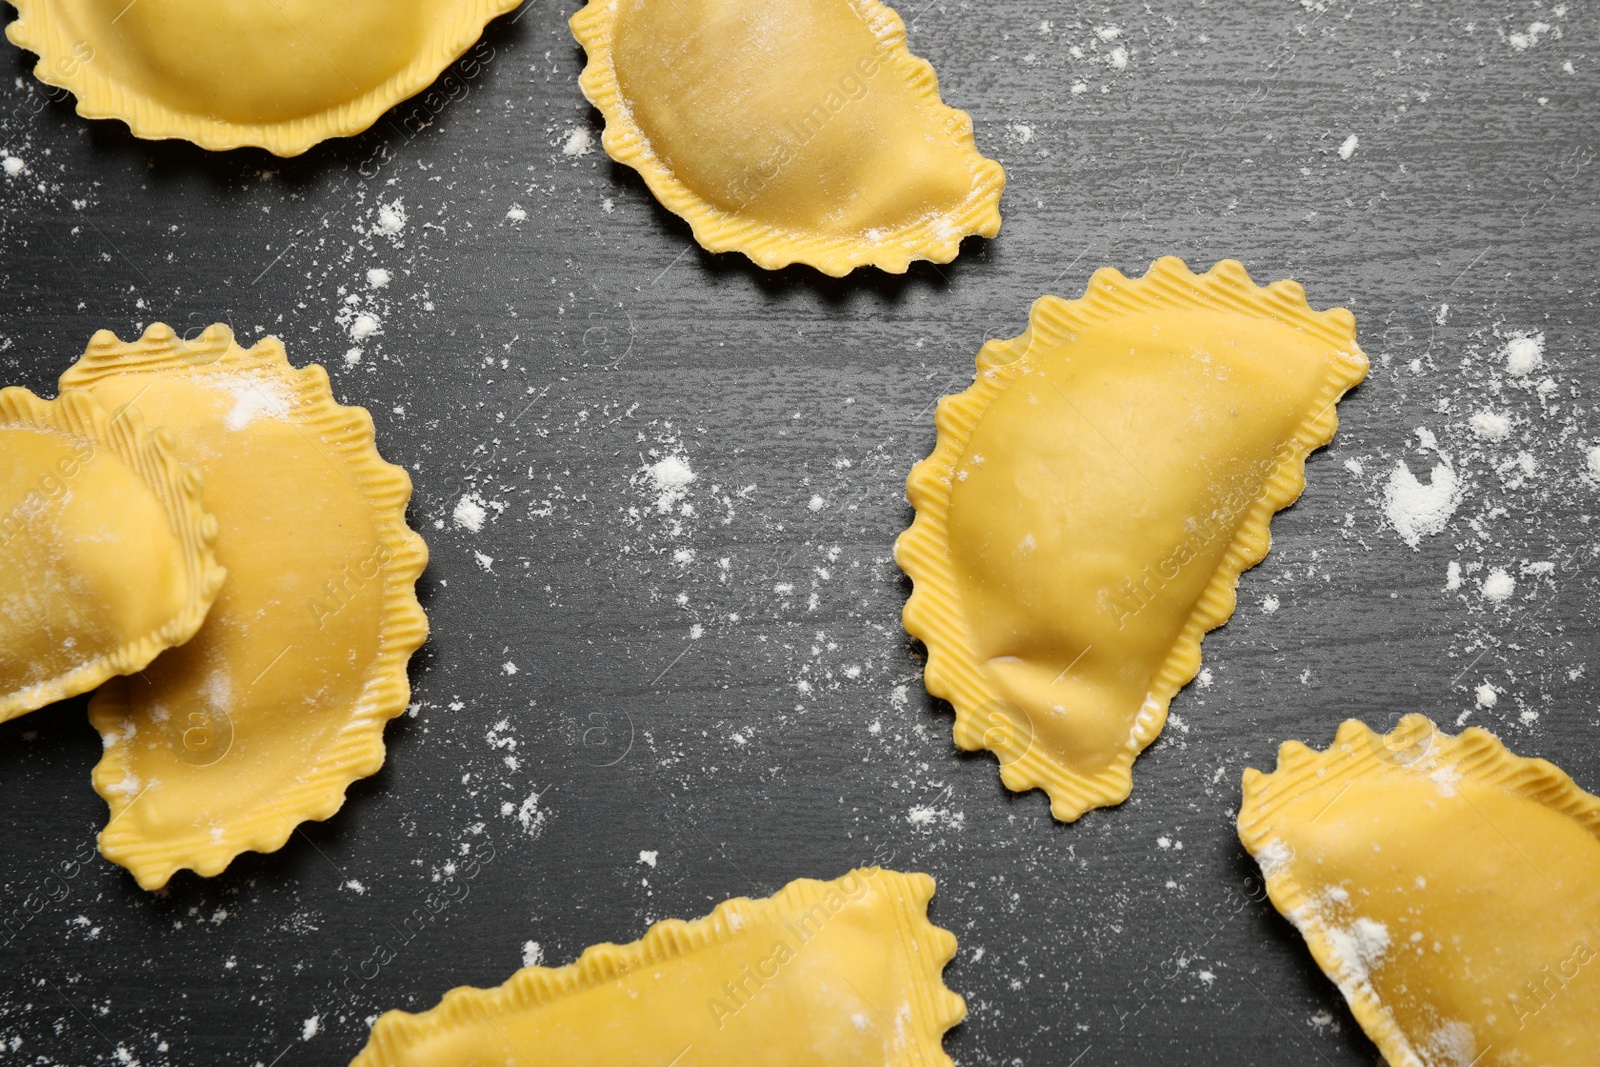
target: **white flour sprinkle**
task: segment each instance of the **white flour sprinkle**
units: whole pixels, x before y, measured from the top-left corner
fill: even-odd
[[[1385,512],[1391,524],[1407,544],[1414,549],[1418,548],[1423,537],[1437,534],[1443,530],[1461,502],[1463,490],[1455,473],[1445,464],[1435,464],[1427,485],[1418,482],[1403,459],[1396,463],[1385,488]]]
[[[1449,1020],[1442,1023],[1426,1040],[1426,1050],[1429,1054],[1428,1062],[1443,1067],[1474,1067],[1482,1057],[1478,1051],[1474,1034],[1469,1026],[1457,1020]]]
[[[1261,850],[1254,857],[1265,876],[1270,879],[1293,859],[1293,851],[1286,843],[1279,839],[1273,839],[1265,844]]]
[[[1476,687],[1475,692],[1476,706],[1481,709],[1489,709],[1494,707],[1498,700],[1498,692],[1492,684],[1486,682]]]
[[[392,203],[380,205],[378,216],[377,232],[392,238],[400,236],[403,232],[407,223],[407,215],[402,201],[398,199]]]
[[[540,793],[534,790],[523,802],[516,812],[516,821],[530,837],[537,838],[542,833],[549,814],[539,807]]]
[[[1358,135],[1352,133],[1342,142],[1338,150],[1339,157],[1343,160],[1347,160],[1351,158],[1359,146],[1359,139]]]
[[[653,868],[657,867],[659,852],[655,850],[641,850],[639,854],[639,862]]]
[[[1269,595],[1263,599],[1261,605],[1262,611],[1267,614],[1273,614],[1277,612],[1280,606],[1280,599],[1275,595]]]
[[[1470,427],[1476,436],[1484,441],[1499,442],[1504,441],[1509,435],[1511,427],[1510,421],[1506,416],[1486,410],[1473,414],[1469,422]]]
[[[1459,590],[1462,584],[1462,570],[1459,562],[1453,560],[1448,563],[1447,568],[1446,591],[1454,591]]]
[[[679,455],[670,455],[647,467],[646,471],[658,494],[655,503],[656,511],[664,514],[673,510],[684,498],[688,487],[695,479],[695,475],[685,458]]]
[[[1515,581],[1504,568],[1494,568],[1482,583],[1481,591],[1484,598],[1494,603],[1502,603],[1511,597],[1515,590]]]
[[[1386,924],[1363,917],[1356,919],[1346,930],[1330,926],[1326,931],[1348,977],[1361,985],[1369,980],[1371,971],[1379,964],[1391,943]]]
[[[24,160],[16,156],[6,155],[0,161],[0,166],[8,178],[15,178],[21,176],[27,168]]]
[[[290,408],[290,397],[284,386],[266,379],[242,378],[235,381],[225,381],[219,384],[233,393],[235,403],[223,420],[225,428],[231,431],[242,430],[260,417],[283,419],[288,415]]]
[[[349,332],[353,340],[360,342],[367,340],[381,331],[381,324],[377,317],[369,312],[360,312],[350,321]]]
[[[321,1027],[321,1019],[320,1014],[314,1014],[303,1023],[301,1041],[309,1041],[319,1034]]]
[[[569,132],[562,148],[563,155],[570,157],[575,157],[587,154],[592,150],[592,135],[586,127],[576,127]]]
[[[1511,376],[1521,377],[1530,374],[1543,363],[1544,338],[1542,332],[1530,335],[1511,338],[1505,347],[1506,370]]]
[[[1442,797],[1452,797],[1456,795],[1456,785],[1461,781],[1462,773],[1458,765],[1445,763],[1433,768],[1428,774],[1428,778],[1434,783]]]
[[[482,531],[486,518],[486,512],[482,499],[475,494],[467,494],[462,497],[455,506],[452,516],[454,524],[475,533]]]
[[[532,967],[539,966],[543,963],[544,955],[541,944],[536,941],[529,940],[522,945],[522,961],[524,967]]]
[[[512,222],[525,222],[528,216],[526,210],[520,206],[513,204],[507,212],[506,218]]]
[[[908,821],[912,826],[930,831],[937,824],[941,824],[945,829],[958,830],[963,828],[965,820],[964,812],[950,810],[927,805],[912,806],[908,813]]]
[[[383,268],[371,268],[366,273],[366,277],[369,288],[380,289],[388,286],[392,280],[391,272]]]
[[[1588,472],[1595,477],[1600,478],[1600,445],[1589,447],[1586,457],[1586,461]]]
[[[1513,32],[1506,37],[1507,43],[1517,52],[1526,51],[1539,43],[1541,37],[1552,29],[1550,24],[1540,21],[1535,21],[1529,25],[1526,31]]]

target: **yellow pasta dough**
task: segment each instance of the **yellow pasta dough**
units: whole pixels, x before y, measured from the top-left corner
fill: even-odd
[[[367,411],[337,405],[322,367],[292,368],[276,338],[241,350],[225,326],[212,326],[191,344],[158,323],[130,344],[102,330],[62,378],[62,387],[87,389],[108,410],[128,406],[171,430],[176,453],[205,473],[205,504],[219,522],[216,550],[230,578],[196,637],[134,678],[118,679],[95,694],[89,712],[106,745],[93,782],[112,812],[99,844],[106,857],[128,868],[144,888],[159,888],[180,867],[215,875],[242,851],[279,849],[300,821],[328,818],[340,807],[348,784],[375,772],[383,761],[383,724],[405,709],[409,692],[405,663],[427,634],[413,585],[426,560],[426,546],[404,523],[411,482],[403,470],[380,460]]]
[[[1003,169],[976,151],[969,116],[942,104],[932,66],[908,52],[901,17],[876,0],[673,0],[593,0],[570,21],[589,58],[579,84],[607,120],[602,143],[612,158],[638,170],[662,205],[689,221],[697,241],[712,252],[740,251],[768,270],[803,262],[836,277],[865,264],[900,273],[915,259],[950,262],[965,235],[998,233]]]
[[[455,988],[434,1009],[418,1015],[392,1011],[382,1015],[353,1067],[487,1067],[505,1064],[583,1064],[587,1067],[633,1067],[642,1063],[678,1067],[840,1067],[949,1067],[941,1035],[965,1016],[964,1002],[942,984],[941,971],[956,950],[955,937],[927,922],[926,907],[935,887],[931,877],[868,867],[831,882],[797,880],[769,899],[729,899],[702,920],[658,922],[639,942],[594,945],[569,967],[527,967],[496,989]]]
[[[1002,780],[1012,790],[1045,789],[1055,818],[1067,821],[1129,795],[1133,759],[1160,733],[1171,697],[1199,670],[1201,637],[1232,614],[1238,575],[1266,555],[1271,515],[1295,499],[1303,487],[1305,455],[1332,439],[1336,401],[1367,372],[1348,311],[1313,312],[1293,281],[1257,288],[1237,262],[1225,261],[1200,277],[1169,257],[1136,280],[1103,268],[1080,300],[1041,297],[1022,336],[982,347],[972,387],[939,403],[937,448],[911,472],[907,492],[917,517],[896,544],[896,558],[915,585],[903,615],[906,629],[927,645],[926,688],[955,706],[954,740],[963,749],[989,748],[1000,756]]]
[[[218,525],[201,510],[201,476],[177,463],[167,432],[147,433],[136,414],[110,417],[83,392],[66,392],[56,401],[44,401],[23,388],[0,389],[0,721],[92,689],[111,676],[143,670],[163,650],[188,640],[200,626],[224,579],[212,549]]]
[[[73,91],[84,117],[121,119],[142,138],[184,138],[212,150],[258,145],[282,156],[296,155],[324,139],[361,133],[394,104],[423,90],[477,39],[490,19],[516,7],[519,0],[246,0],[15,0],[21,16],[6,31],[12,42],[41,56],[34,73],[44,82]]]
[[[1338,986],[1364,1030],[1394,1067],[1593,1067],[1600,1044],[1600,799],[1579,789],[1567,775],[1545,760],[1517,758],[1483,729],[1444,736],[1423,716],[1409,714],[1386,736],[1353,720],[1343,723],[1331,748],[1319,754],[1294,741],[1282,745],[1276,772],[1245,771],[1238,823],[1240,838],[1262,866],[1271,900],[1303,934],[1318,964]]]

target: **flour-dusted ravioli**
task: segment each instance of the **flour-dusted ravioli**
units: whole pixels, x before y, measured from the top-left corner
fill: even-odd
[[[928,922],[926,908],[935,888],[930,876],[867,867],[830,882],[795,880],[770,899],[728,899],[703,920],[659,922],[634,944],[596,944],[565,968],[526,967],[496,989],[457,988],[425,1014],[391,1011],[378,1018],[369,1043],[351,1067],[485,1067],[492,1064],[634,1067],[643,1063],[677,1067],[949,1067],[941,1035],[965,1016],[965,1003],[942,984],[941,972],[956,950],[956,938]]]
[[[84,392],[66,392],[56,401],[44,401],[23,388],[0,389],[0,722],[92,688],[113,676],[143,670],[162,651],[188,640],[200,626],[226,575],[212,553],[217,523],[202,511],[200,474],[178,464],[167,432],[147,433],[136,414],[111,417]]]
[[[79,115],[122,120],[139,138],[182,138],[214,150],[258,145],[284,157],[298,154],[324,139],[359,134],[393,105],[423,90],[478,39],[489,20],[518,6],[517,0],[270,0],[14,0],[21,16],[6,29],[11,42],[39,55],[35,76],[76,95]]]
[[[591,0],[570,22],[589,58],[580,86],[607,120],[602,142],[612,158],[638,170],[662,205],[689,221],[697,241],[713,252],[740,251],[767,270],[800,262],[837,277],[865,264],[900,273],[915,259],[950,262],[964,236],[997,234],[1004,170],[976,151],[968,114],[943,105],[931,65],[909,53],[900,16],[876,0]]]
[[[926,688],[955,707],[954,740],[963,749],[989,748],[1000,756],[1002,780],[1012,790],[1045,789],[1055,818],[1070,822],[1091,808],[1121,802],[1131,790],[1131,762],[1160,733],[1171,697],[1199,670],[1201,637],[1231,616],[1239,574],[1266,555],[1271,515],[1301,493],[1306,454],[1330,441],[1336,426],[1335,404],[1367,371],[1348,311],[1312,312],[1296,282],[1255,287],[1240,264],[1227,260],[1200,277],[1168,257],[1139,279],[1100,269],[1080,300],[1041,297],[1033,306],[1027,331],[1008,341],[988,341],[978,355],[976,383],[938,405],[938,445],[907,481],[916,520],[896,544],[896,559],[916,584],[903,615],[907,631],[927,644]]]
[[[1319,966],[1338,986],[1364,1030],[1395,1067],[1593,1067],[1600,1051],[1600,799],[1583,791],[1562,771],[1545,760],[1518,758],[1482,729],[1444,736],[1421,715],[1407,715],[1387,736],[1346,720],[1327,752],[1314,752],[1298,742],[1283,743],[1275,772],[1245,771],[1238,827],[1241,840],[1261,865],[1273,904],[1299,928]]]
[[[107,410],[128,406],[171,430],[176,455],[204,472],[204,505],[218,520],[217,556],[229,569],[229,579],[196,637],[134,677],[117,679],[96,693],[89,712],[106,745],[93,779],[112,816],[99,841],[104,856],[128,868],[144,888],[160,888],[178,868],[215,875],[241,852],[277,850],[301,821],[327,818],[340,807],[350,782],[375,773],[383,761],[383,724],[406,709],[409,692],[405,663],[427,634],[413,584],[426,562],[426,547],[404,522],[411,480],[378,456],[367,411],[338,405],[321,366],[294,369],[276,338],[241,350],[225,326],[212,326],[191,344],[158,323],[132,344],[101,330],[62,379],[62,387],[87,389]]]

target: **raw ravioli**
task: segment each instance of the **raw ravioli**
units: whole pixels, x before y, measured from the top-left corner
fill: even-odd
[[[182,138],[214,150],[259,145],[281,156],[295,156],[324,139],[359,134],[397,103],[425,89],[480,36],[489,20],[518,6],[519,0],[256,0],[14,0],[21,16],[6,29],[11,42],[40,56],[34,72],[41,81],[72,91],[83,117],[121,119],[139,138]]]
[[[612,158],[638,170],[662,205],[689,221],[697,241],[712,252],[740,251],[768,270],[803,262],[836,277],[866,264],[902,273],[913,259],[950,262],[964,236],[997,234],[1004,170],[976,151],[968,114],[943,105],[932,66],[908,52],[901,17],[876,0],[591,0],[570,22],[589,58],[579,85],[607,120],[602,142]]]
[[[830,882],[798,880],[767,900],[727,900],[703,920],[659,922],[632,945],[594,945],[569,967],[527,967],[496,989],[457,988],[420,1016],[392,1010],[380,1017],[354,1067],[482,1067],[492,1064],[583,1064],[587,1067],[633,1067],[642,1063],[685,1067],[839,1067],[949,1067],[941,1035],[965,1016],[965,1003],[942,984],[941,971],[957,949],[954,936],[928,923],[925,910],[935,888],[931,877],[869,867]]]
[[[83,392],[66,392],[57,401],[45,401],[23,388],[0,389],[0,586],[0,722],[91,689],[114,675],[143,671],[161,651],[188,640],[200,626],[225,577],[212,552],[217,522],[202,512],[200,476],[177,463],[167,432],[148,433],[135,413],[110,417]]]
[[[408,705],[406,662],[428,632],[413,586],[426,561],[426,547],[404,522],[411,481],[403,470],[379,458],[368,412],[336,404],[321,366],[294,369],[276,338],[241,350],[225,325],[212,326],[191,344],[158,323],[132,344],[101,330],[62,379],[63,388],[84,388],[110,410],[126,405],[171,428],[176,454],[205,473],[205,504],[219,522],[216,550],[230,577],[197,636],[135,677],[118,679],[95,694],[89,712],[106,745],[93,779],[112,816],[99,841],[104,856],[128,868],[144,888],[159,888],[181,867],[216,875],[240,852],[277,850],[301,821],[327,819],[341,806],[348,784],[376,772],[383,760],[382,727]]]
[[[1092,808],[1121,802],[1130,793],[1132,760],[1160,733],[1171,697],[1199,670],[1201,637],[1231,616],[1239,574],[1265,557],[1271,516],[1302,492],[1306,454],[1330,441],[1336,426],[1335,403],[1367,373],[1350,313],[1342,309],[1314,312],[1294,281],[1257,288],[1238,262],[1226,261],[1197,277],[1178,259],[1164,258],[1139,280],[1102,268],[1080,300],[1040,297],[1021,336],[987,343],[978,355],[976,383],[938,405],[936,449],[909,475],[908,494],[917,518],[896,544],[896,559],[916,585],[903,613],[907,631],[927,644],[926,686],[955,706],[954,742],[963,749],[989,748],[1000,756],[1002,781],[1012,790],[1045,789],[1055,818],[1070,822]]]
[[[1239,837],[1261,865],[1273,904],[1299,928],[1318,964],[1338,986],[1364,1030],[1395,1067],[1592,1067],[1600,1041],[1600,799],[1579,789],[1567,775],[1545,760],[1518,758],[1481,728],[1446,736],[1421,715],[1407,715],[1387,736],[1346,720],[1328,751],[1317,753],[1297,742],[1283,743],[1274,773],[1244,772]]]

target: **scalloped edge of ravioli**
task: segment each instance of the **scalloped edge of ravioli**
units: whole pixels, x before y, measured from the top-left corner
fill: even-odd
[[[1121,803],[1131,793],[1133,760],[1162,732],[1170,700],[1200,670],[1202,637],[1232,617],[1240,573],[1258,564],[1269,550],[1271,516],[1297,499],[1304,487],[1304,458],[1331,441],[1338,425],[1336,402],[1367,375],[1367,361],[1355,341],[1355,318],[1345,309],[1312,310],[1299,283],[1286,279],[1259,288],[1239,261],[1225,259],[1201,276],[1176,257],[1162,257],[1141,278],[1129,278],[1110,267],[1095,271],[1082,298],[1039,297],[1030,310],[1028,328],[1016,338],[986,341],[978,355],[973,386],[942,398],[936,410],[937,439],[934,451],[912,469],[906,493],[916,513],[911,527],[896,540],[895,559],[914,585],[903,611],[903,628],[926,646],[925,685],[931,695],[949,701],[955,708],[954,743],[963,750],[989,749],[1001,757],[1001,780],[1010,791],[1045,790],[1055,819],[1070,823],[1092,809]],[[1030,347],[1064,344],[1076,334],[1130,313],[1188,309],[1228,312],[1279,321],[1325,340],[1329,346],[1328,375],[1315,407],[1302,418],[1295,439],[1301,448],[1292,461],[1280,463],[1246,511],[1219,565],[1151,683],[1150,692],[1116,761],[1098,774],[1083,777],[1042,756],[1032,746],[1017,756],[988,741],[996,726],[981,719],[979,710],[999,698],[969,647],[945,541],[949,512],[949,479],[976,424],[1013,379]]]
[[[66,390],[56,401],[44,400],[21,386],[0,389],[0,427],[36,427],[88,442],[93,449],[108,448],[152,494],[168,517],[170,533],[182,548],[188,592],[183,610],[153,632],[138,637],[64,675],[0,697],[0,721],[6,721],[54,702],[92,690],[111,677],[143,670],[160,652],[189,640],[201,626],[225,578],[226,570],[217,565],[213,547],[217,532],[216,519],[203,511],[201,473],[180,463],[173,454],[171,433],[161,428],[148,432],[136,413],[123,413],[128,417],[110,416],[86,393]]]
[[[897,12],[876,0],[839,0],[855,8],[907,83],[919,91],[930,108],[945,111],[955,143],[969,152],[975,165],[969,198],[950,212],[889,235],[878,246],[847,238],[826,238],[794,233],[740,218],[737,213],[716,209],[688,188],[656,155],[645,133],[638,126],[615,75],[611,48],[617,16],[617,0],[591,0],[568,21],[588,60],[580,78],[580,89],[606,120],[601,141],[610,158],[639,172],[660,204],[689,223],[696,241],[710,252],[741,252],[763,269],[776,270],[799,262],[832,277],[842,277],[859,267],[873,266],[890,273],[904,273],[916,259],[941,264],[953,261],[965,236],[995,237],[1001,226],[999,203],[1006,176],[1002,165],[977,151],[970,114],[943,103],[933,65],[909,51],[905,22]]]
[[[830,882],[798,878],[767,899],[733,898],[718,904],[709,916],[691,921],[669,919],[654,923],[640,940],[624,945],[601,943],[588,947],[575,963],[559,968],[527,967],[496,988],[459,987],[448,991],[435,1007],[419,1014],[390,1009],[377,1019],[368,1042],[350,1067],[387,1067],[418,1062],[407,1055],[413,1046],[454,1029],[481,1028],[486,1022],[501,1040],[510,1043],[492,1019],[537,1009],[573,995],[599,995],[623,976],[646,968],[661,971],[711,945],[754,940],[751,931],[764,922],[803,923],[821,907],[831,916],[843,911],[829,900],[840,896],[851,907],[845,883],[853,877],[881,886],[885,895],[882,931],[905,947],[899,954],[912,980],[906,998],[914,1002],[911,1041],[904,1062],[934,1067],[953,1063],[942,1047],[943,1034],[966,1017],[965,1000],[944,985],[942,972],[957,950],[957,938],[928,920],[927,907],[936,890],[932,876],[873,867],[858,869]],[[774,944],[764,941],[748,945],[751,961],[772,960]],[[640,998],[614,1010],[648,1014],[652,1005]],[[737,1061],[716,1057],[715,1062],[761,1062],[760,1048]],[[662,1065],[687,1050],[660,1048]],[[703,991],[707,1000],[727,996],[719,984]],[[781,1043],[781,1034],[772,1033],[762,1048]],[[740,977],[718,971],[717,980]],[[519,1061],[527,1057],[518,1047]]]
[[[428,87],[481,36],[491,20],[518,7],[524,0],[465,0],[459,17],[407,66],[384,83],[358,97],[288,121],[248,124],[232,122],[182,111],[123,84],[96,63],[80,54],[85,42],[77,41],[62,20],[52,17],[52,9],[71,0],[11,0],[20,14],[5,30],[12,44],[40,56],[33,73],[43,83],[70,91],[76,99],[76,111],[82,118],[119,120],[128,126],[133,136],[144,140],[182,139],[214,152],[258,146],[280,157],[293,157],[328,139],[356,135],[370,128],[385,112]]]
[[[1494,734],[1471,726],[1458,735],[1443,734],[1427,716],[1407,713],[1389,734],[1380,734],[1354,718],[1342,722],[1329,749],[1320,752],[1292,739],[1279,747],[1277,768],[1269,774],[1250,767],[1242,775],[1243,796],[1236,822],[1240,841],[1261,866],[1273,906],[1281,915],[1317,914],[1319,899],[1288,872],[1289,863],[1275,860],[1273,822],[1280,808],[1316,789],[1325,789],[1382,770],[1419,764],[1434,768],[1448,763],[1450,784],[1467,778],[1480,785],[1503,788],[1508,794],[1533,801],[1580,824],[1600,845],[1600,798],[1583,791],[1566,772],[1544,759],[1515,756]],[[1295,924],[1321,971],[1336,984],[1365,1033],[1392,1064],[1421,1064],[1413,1046],[1368,982],[1355,980],[1341,961],[1343,957],[1322,923]]]
[[[272,373],[292,390],[294,418],[346,464],[372,508],[384,541],[394,554],[383,570],[392,578],[386,589],[379,647],[361,703],[351,709],[338,746],[318,753],[297,785],[255,818],[231,824],[220,838],[198,833],[177,842],[143,840],[112,829],[118,818],[136,799],[115,788],[132,771],[119,746],[109,746],[92,774],[95,790],[110,807],[110,818],[99,839],[103,856],[126,867],[144,889],[161,888],[177,870],[188,868],[203,876],[216,875],[243,852],[271,853],[282,847],[301,822],[326,820],[342,807],[348,786],[377,772],[385,759],[384,725],[405,711],[411,694],[406,664],[426,640],[428,624],[414,587],[429,558],[426,543],[405,521],[412,485],[407,471],[380,458],[372,418],[365,408],[338,404],[325,369],[316,363],[295,369],[279,339],[267,336],[248,349],[239,347],[226,324],[211,325],[192,342],[181,339],[163,322],[148,326],[138,341],[124,342],[108,329],[96,332],[81,359],[61,375],[62,387],[90,388],[103,378],[172,370],[196,375]],[[128,705],[122,686],[108,685],[95,694],[88,707],[92,723],[104,737],[116,731]]]

